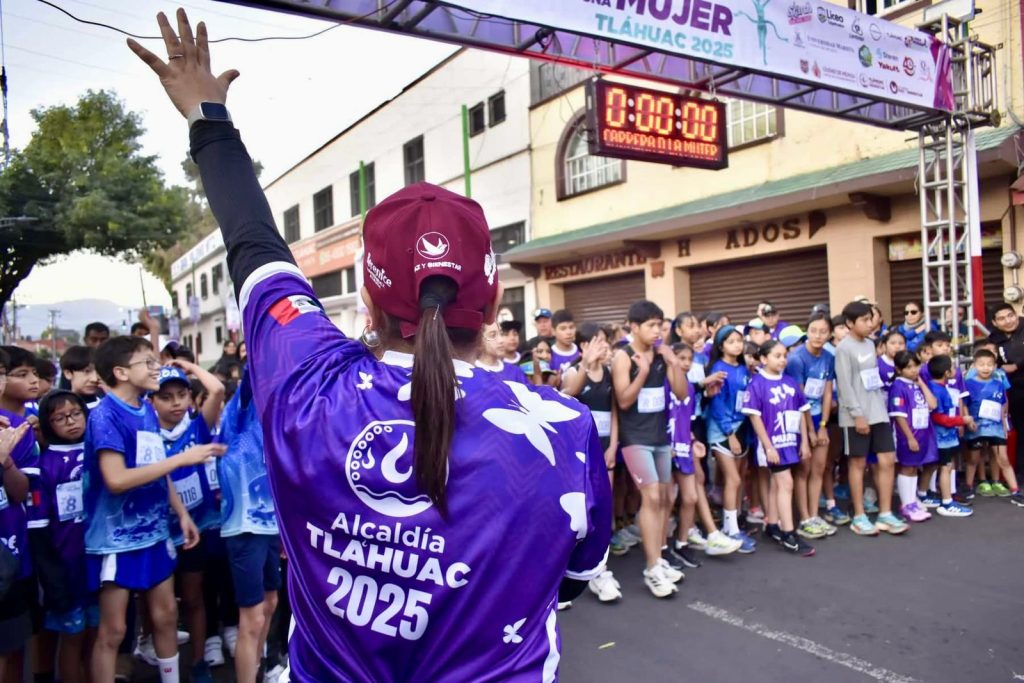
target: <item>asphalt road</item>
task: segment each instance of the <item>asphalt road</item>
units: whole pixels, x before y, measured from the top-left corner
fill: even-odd
[[[1024,681],[1024,511],[1003,499],[977,499],[975,516],[963,520],[935,517],[898,537],[861,538],[842,527],[834,538],[815,542],[818,552],[812,559],[793,556],[760,538],[757,553],[716,558],[703,557],[703,567],[688,570],[678,593],[665,601],[653,598],[642,583],[642,555],[638,547],[622,558],[611,558],[610,567],[622,585],[623,601],[602,605],[589,591],[559,618],[562,637],[561,680],[565,683],[604,681],[868,681]]]

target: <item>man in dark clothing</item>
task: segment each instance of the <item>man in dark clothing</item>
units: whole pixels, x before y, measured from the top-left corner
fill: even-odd
[[[992,314],[991,322],[994,329],[989,338],[998,348],[998,358],[1000,367],[1005,371],[1012,385],[1008,395],[1010,420],[1017,433],[1016,450],[1016,470],[1018,474],[1024,471],[1024,439],[1021,434],[1024,423],[1024,324],[1010,304],[1004,303],[997,305]]]
[[[535,324],[538,333],[535,337],[531,338],[521,347],[521,351],[532,349],[536,344],[539,339],[544,339],[552,346],[555,342],[555,338],[551,321],[552,317],[552,313],[549,309],[543,308],[539,308],[534,311]]]

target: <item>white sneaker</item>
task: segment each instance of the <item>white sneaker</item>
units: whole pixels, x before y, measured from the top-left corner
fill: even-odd
[[[692,527],[689,531],[687,540],[689,545],[697,549],[704,549],[707,544],[707,540],[697,527]]]
[[[185,644],[189,642],[190,638],[189,632],[185,631],[178,630],[176,633],[177,639],[177,644],[180,646]]]
[[[223,639],[229,655],[233,659],[235,655],[238,636],[238,626],[226,626],[223,630]]]
[[[570,609],[574,603],[571,601],[566,601],[564,602],[557,602],[557,611],[564,611]]]
[[[278,664],[264,674],[263,683],[277,683],[286,669],[284,665]]]
[[[679,583],[685,579],[685,574],[681,571],[674,568],[663,558],[659,558],[658,563],[667,578],[674,583]]]
[[[630,531],[630,527],[624,527],[619,530],[620,538],[625,545],[630,548],[640,544],[641,538]]]
[[[137,643],[133,653],[134,657],[152,666],[158,666],[159,662],[153,645],[151,636],[145,635],[140,635],[137,640]]]
[[[712,556],[717,556],[730,554],[736,551],[742,547],[742,541],[730,537],[719,530],[709,535],[704,549],[706,554]]]
[[[221,666],[225,664],[225,659],[223,651],[223,642],[221,636],[212,636],[206,639],[204,650],[204,661],[211,667]]]
[[[618,582],[611,571],[606,570],[588,583],[590,591],[596,595],[601,602],[610,602],[618,600],[622,598],[620,586]]]
[[[665,567],[660,563],[649,569],[643,571],[644,580],[645,584],[654,596],[658,598],[663,598],[668,597],[678,590],[674,583],[665,574]]]

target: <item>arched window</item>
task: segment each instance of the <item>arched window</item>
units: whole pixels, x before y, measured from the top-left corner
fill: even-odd
[[[570,197],[623,181],[625,177],[625,168],[622,160],[590,155],[588,147],[588,133],[584,116],[579,116],[567,130],[559,146],[560,152],[558,159],[559,199]]]

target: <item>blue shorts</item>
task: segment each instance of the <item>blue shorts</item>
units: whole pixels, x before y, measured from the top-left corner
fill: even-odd
[[[811,415],[813,427],[816,433],[820,429],[821,423],[821,417],[820,413],[819,415]]]
[[[176,566],[176,552],[172,542],[168,539],[142,549],[104,555],[87,554],[88,580],[88,589],[97,592],[105,583],[112,583],[121,588],[143,591],[151,589],[165,580],[174,573]]]
[[[230,565],[237,605],[241,607],[251,607],[260,604],[265,599],[265,593],[279,590],[282,584],[280,570],[280,541],[278,535],[243,534],[224,538]]]
[[[48,611],[44,614],[43,628],[49,631],[64,634],[76,635],[84,632],[86,628],[98,628],[100,620],[99,605],[94,603],[84,607],[78,607],[64,613],[59,613]]]

